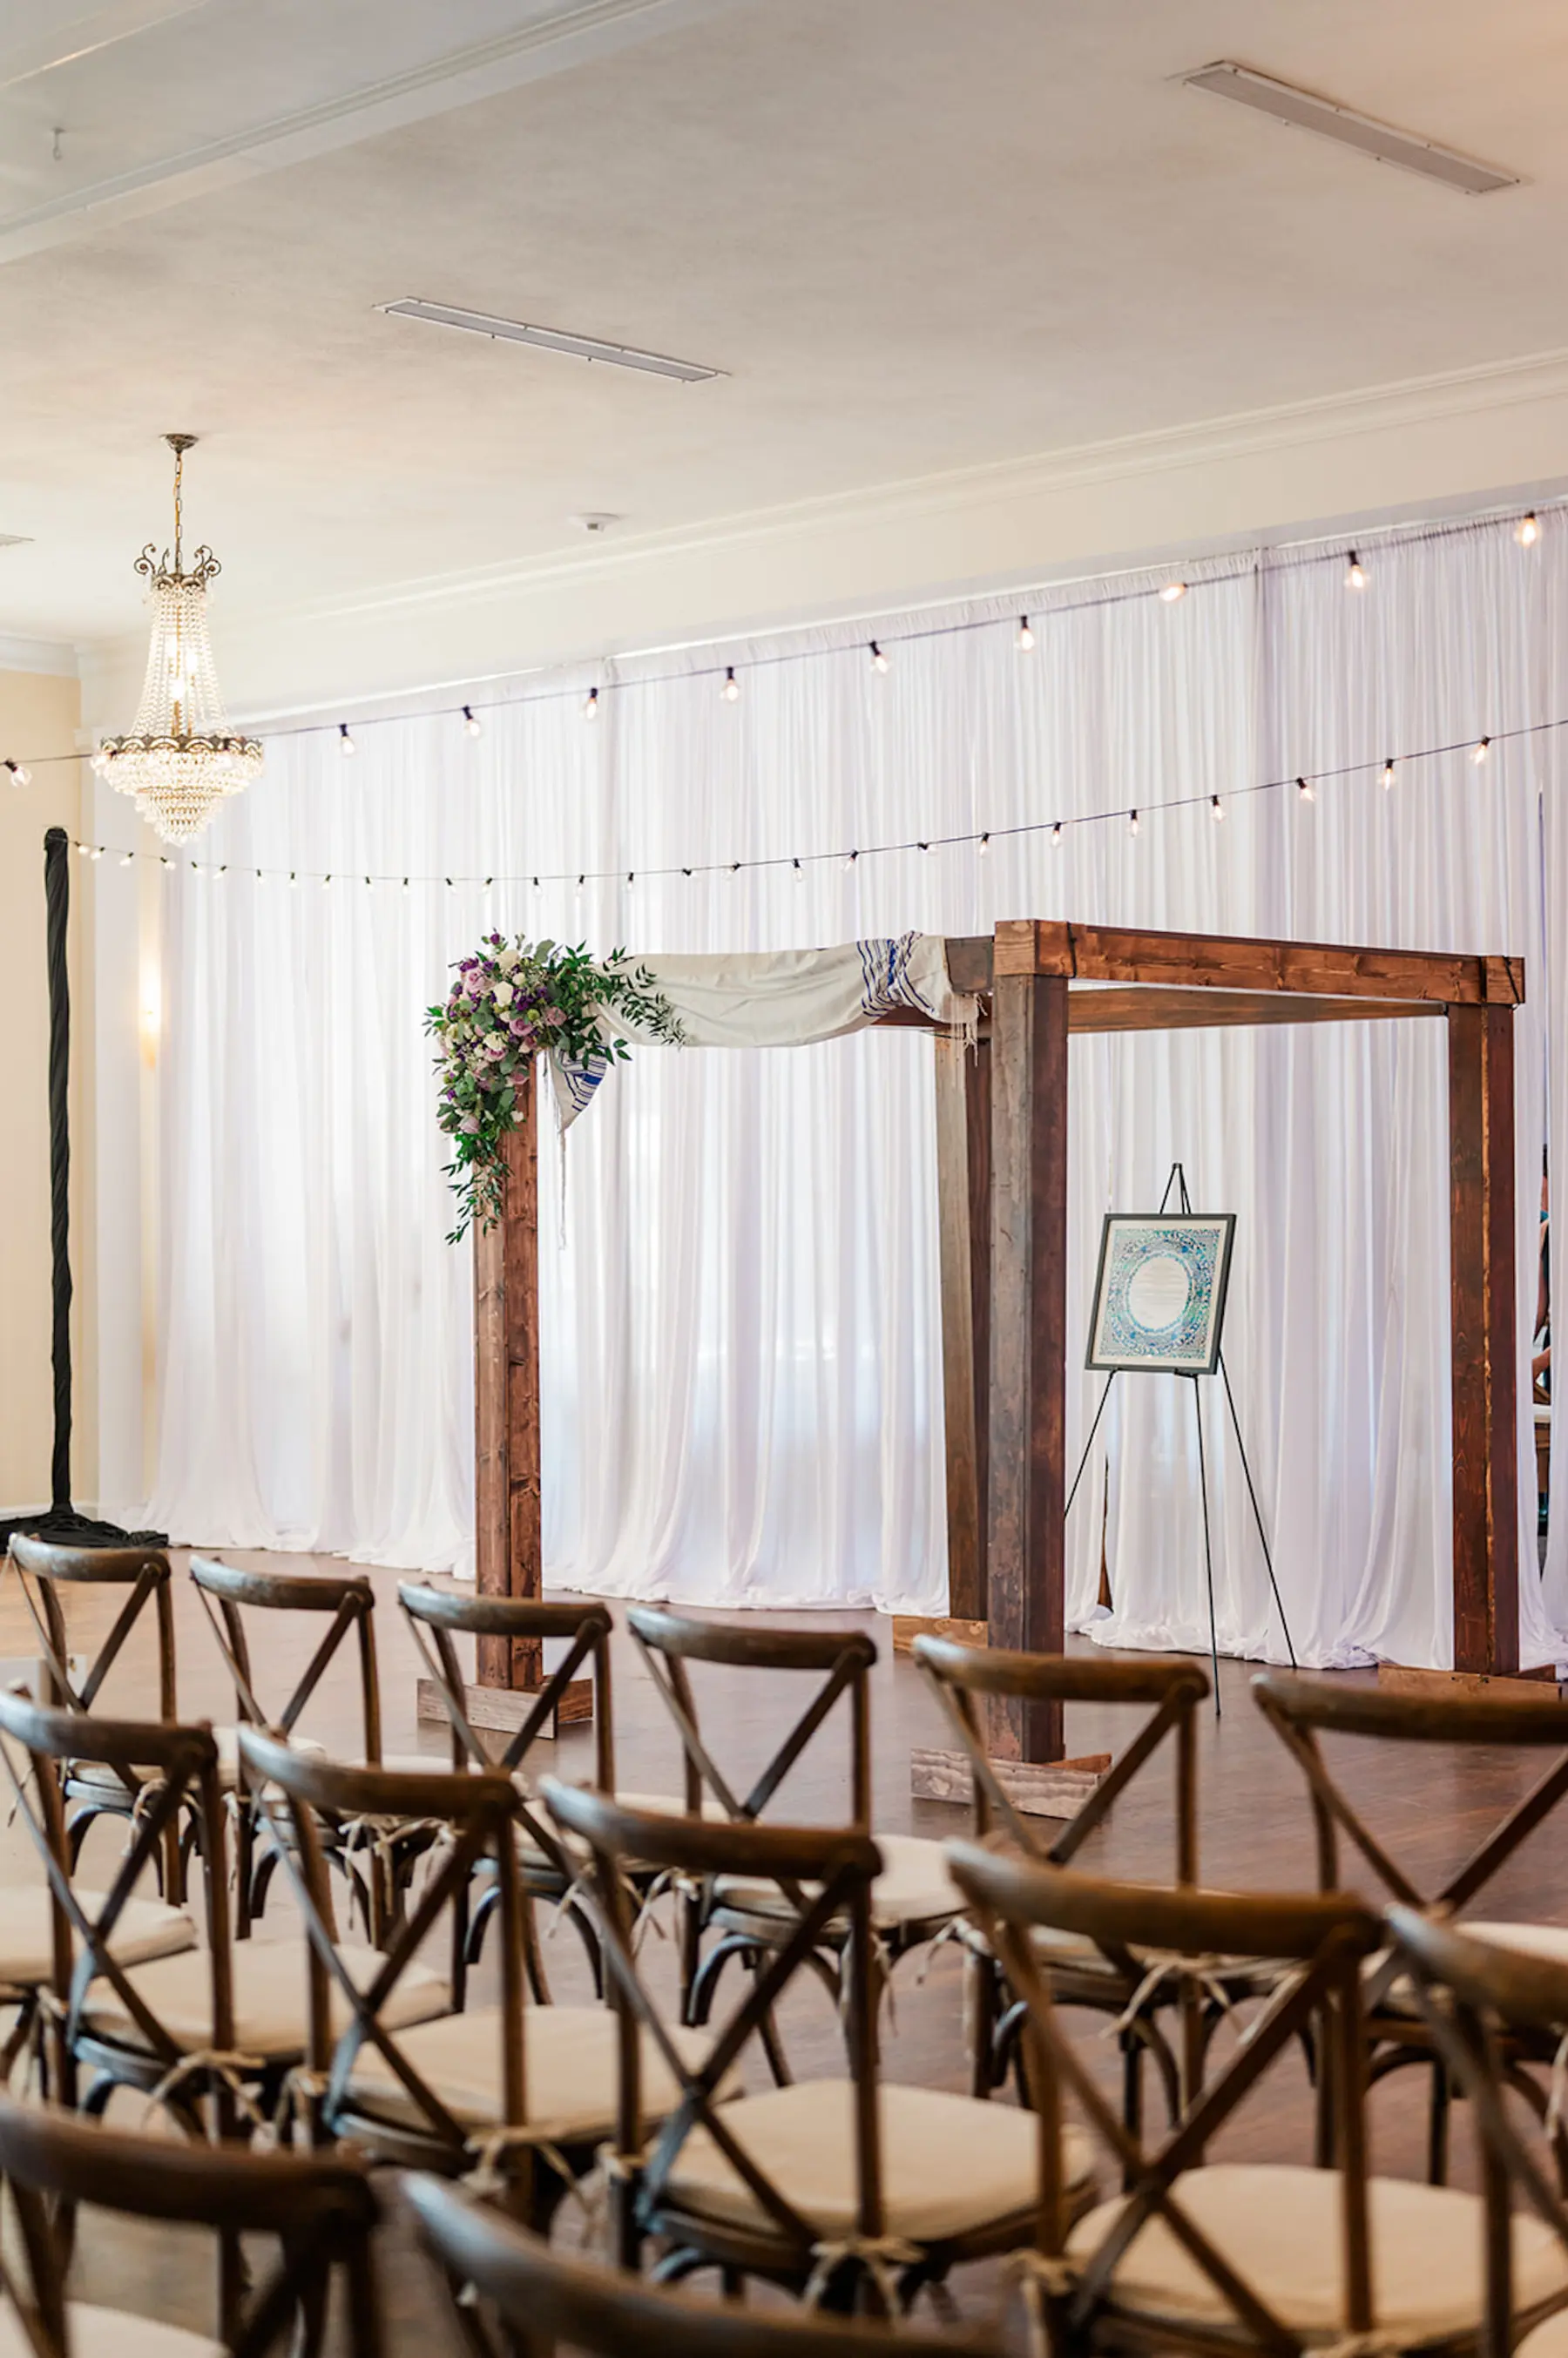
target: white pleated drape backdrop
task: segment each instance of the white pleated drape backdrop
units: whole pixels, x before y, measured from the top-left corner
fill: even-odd
[[[1567,1171],[1568,1032],[1560,1006],[1568,881],[1563,798],[1568,699],[1568,526],[1553,513],[1532,551],[1495,523],[1367,548],[1368,588],[1347,592],[1338,560],[1217,561],[1172,606],[1117,584],[1034,595],[1033,651],[1013,646],[1017,599],[879,628],[892,670],[867,661],[871,624],[735,647],[742,698],[719,698],[709,652],[604,673],[599,720],[581,718],[582,681],[540,683],[471,739],[446,715],[362,726],[353,762],[328,732],[271,738],[265,779],[221,818],[198,857],[301,872],[298,883],[170,875],[164,892],[157,1476],[150,1500],[112,1502],[193,1542],[338,1551],[372,1563],[465,1570],[472,1564],[471,1252],[452,1249],[423,1011],[482,928],[665,951],[782,948],[914,928],[963,935],[1018,914],[1524,955],[1530,998],[1517,1022],[1521,1401],[1536,1283],[1538,1175],[1550,1094]],[[881,1032],[795,1052],[641,1051],[541,1169],[546,1563],[552,1585],[706,1603],[944,1608],[946,1583],[931,1044],[921,1034]],[[1075,1042],[1069,1333],[1084,1333],[1102,1212],[1152,1207],[1177,1157],[1199,1207],[1238,1214],[1226,1351],[1298,1654],[1306,1662],[1450,1660],[1445,1027],[1419,1022]],[[1072,1618],[1118,1645],[1207,1647],[1193,1387],[1149,1376],[1119,1381],[1068,1531]],[[1279,1659],[1284,1652],[1218,1388],[1204,1385],[1221,1649]],[[1536,1570],[1532,1440],[1520,1417],[1522,1614],[1527,1660],[1568,1654],[1567,1515],[1542,1582]],[[1067,1453],[1076,1463],[1102,1379],[1072,1374]],[[1007,829],[1136,805],[1142,820],[1024,835]],[[1260,780],[1345,769],[1314,795],[1248,793]],[[1383,755],[1452,744],[1380,784]],[[1095,1620],[1103,1528],[1115,1607]],[[1535,725],[1472,766],[1469,741]],[[934,847],[871,858],[871,846],[920,838]],[[987,853],[939,838],[990,829]]]

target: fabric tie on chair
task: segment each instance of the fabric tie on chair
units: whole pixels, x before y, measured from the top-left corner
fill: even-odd
[[[270,2125],[257,2105],[243,2075],[254,2079],[265,2067],[265,2060],[236,2050],[208,2048],[193,2050],[172,2064],[146,2096],[147,2117],[163,2106],[188,2080],[209,2074],[220,2080],[232,2094],[242,2115],[257,2132],[265,2133]]]
[[[1218,1956],[1187,1956],[1178,1952],[1147,1952],[1148,1967],[1124,2009],[1101,2034],[1108,2039],[1123,2036],[1133,2028],[1147,2004],[1167,1982],[1192,1981],[1217,2006],[1225,2017],[1234,2018],[1236,2006],[1221,1977],[1227,1961]]]
[[[1076,2264],[1065,2254],[1049,2254],[1028,2248],[1010,2256],[1005,2273],[1018,2284],[1024,2315],[1030,2358],[1054,2358],[1045,2309],[1047,2299],[1069,2299],[1078,2288],[1079,2273]]]
[[[836,2240],[816,2242],[810,2247],[815,2265],[803,2294],[804,2304],[808,2309],[819,2306],[838,2267],[850,2261],[861,2265],[871,2277],[890,2318],[899,2314],[900,2299],[895,2271],[918,2265],[925,2256],[921,2247],[892,2234],[870,2236],[853,2234]]]
[[[594,2215],[573,2171],[557,2147],[538,2137],[527,2126],[509,2125],[492,2131],[469,2148],[476,2154],[472,2167],[463,2176],[461,2183],[481,2201],[504,2190],[507,2181],[500,2164],[507,2152],[527,2150],[545,2163],[561,2180],[568,2198],[575,2198],[589,2222]]]

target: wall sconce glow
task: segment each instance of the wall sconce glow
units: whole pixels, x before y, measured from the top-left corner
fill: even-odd
[[[140,982],[138,1026],[143,1060],[149,1066],[156,1063],[161,1039],[162,1022],[162,996],[160,973],[157,968],[150,966],[143,970]]]

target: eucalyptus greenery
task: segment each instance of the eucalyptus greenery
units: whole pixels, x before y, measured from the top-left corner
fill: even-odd
[[[504,1138],[521,1120],[521,1108],[537,1055],[550,1052],[576,1064],[627,1060],[631,1052],[614,1022],[617,1015],[653,1039],[678,1045],[684,1036],[678,1021],[647,968],[616,949],[600,963],[583,946],[507,939],[492,932],[476,953],[457,962],[449,998],[427,1011],[425,1029],[438,1040],[438,1125],[453,1141],[454,1161],[444,1167],[458,1198],[458,1222],[448,1241],[458,1243],[474,1223],[488,1230],[502,1216],[504,1178]]]

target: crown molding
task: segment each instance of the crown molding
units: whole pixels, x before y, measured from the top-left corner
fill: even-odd
[[[80,677],[81,667],[77,648],[70,643],[0,633],[0,672],[65,677]]]
[[[1509,498],[1543,501],[1568,487],[1568,349],[1552,351],[927,476],[617,539],[612,546],[556,551],[465,571],[419,577],[291,606],[215,614],[220,665],[237,713],[285,710],[326,698],[362,704],[438,678],[446,681],[593,658],[678,637],[706,641],[778,624],[894,610],[925,600],[1000,590],[1295,537],[1330,519],[1347,533],[1442,510],[1459,514]],[[93,646],[84,665],[90,707],[109,687],[122,703],[139,676],[146,645],[130,636]]]
[[[418,67],[64,193],[56,199],[0,220],[0,264],[43,251],[118,221],[134,218],[206,195],[262,172],[277,169],[576,68],[589,60],[741,5],[752,0],[578,0],[512,33],[459,49]]]

